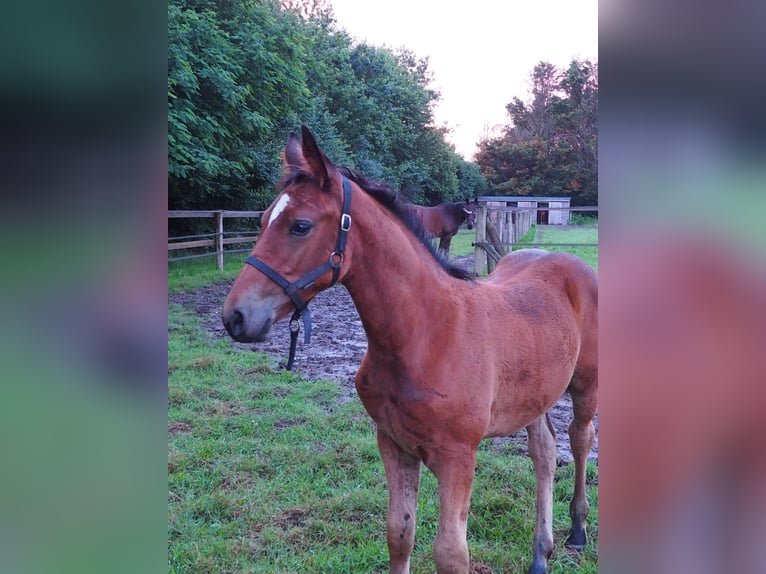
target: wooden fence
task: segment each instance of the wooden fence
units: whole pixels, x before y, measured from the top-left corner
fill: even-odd
[[[479,275],[484,274],[484,270],[490,273],[501,257],[511,251],[527,233],[537,218],[537,211],[564,210],[571,212],[579,212],[598,213],[598,206],[578,207],[532,207],[488,206],[486,201],[480,201],[476,219],[476,238],[473,244],[474,248],[474,270]],[[575,244],[553,243],[540,244],[534,243],[524,243],[524,247],[581,246],[597,246],[597,244]]]
[[[535,221],[538,210],[566,210],[570,212],[581,212],[598,213],[598,207],[528,207],[488,206],[486,201],[480,201],[476,221],[476,237],[474,243],[474,268],[477,274],[484,274],[485,267],[490,272],[498,260],[512,249],[529,230]],[[168,211],[168,218],[210,218],[214,220],[214,231],[210,233],[173,237],[168,237],[168,252],[208,248],[214,250],[175,257],[169,257],[169,262],[215,255],[218,268],[222,271],[224,254],[250,251],[258,235],[258,230],[250,232],[244,231],[225,232],[224,221],[228,218],[261,218],[263,211],[232,211],[226,210],[192,211]],[[580,246],[597,244],[547,244],[523,243],[525,247]],[[226,250],[225,246],[247,244],[246,248]]]
[[[168,261],[174,261],[215,255],[219,271],[223,269],[223,258],[225,253],[232,253],[249,251],[257,237],[258,231],[248,232],[244,231],[224,232],[224,222],[226,218],[260,218],[263,211],[232,211],[226,210],[194,211],[172,210],[168,212],[168,218],[213,218],[215,232],[173,237],[168,237],[168,253],[178,250],[200,249],[213,247],[213,251],[192,254],[169,258]],[[239,249],[225,249],[225,245],[250,244],[250,247]]]

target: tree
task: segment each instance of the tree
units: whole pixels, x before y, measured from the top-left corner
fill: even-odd
[[[581,62],[574,59],[566,71],[558,70],[549,63],[540,62],[530,75],[530,97],[527,103],[517,97],[506,107],[511,120],[500,137],[480,141],[477,161],[490,186],[490,192],[497,195],[571,196],[573,205],[597,205],[598,194],[597,175],[597,141],[598,99],[597,65],[587,61]]]
[[[168,7],[168,123],[169,203],[175,208],[242,209],[263,207],[258,193],[277,178],[279,171],[278,141],[275,137],[285,126],[285,122],[307,107],[305,103],[309,96],[304,72],[300,65],[303,45],[294,24],[295,16],[280,11],[272,3],[202,2],[171,0]]]
[[[280,4],[283,9],[298,15],[305,20],[310,21],[317,24],[321,27],[327,27],[335,23],[335,18],[332,6],[327,0],[280,0]]]
[[[458,198],[467,199],[471,199],[480,196],[488,195],[489,187],[487,181],[481,174],[479,164],[461,161],[458,167],[458,171],[457,175],[459,185]]]
[[[337,24],[328,0],[170,0],[168,7],[168,162],[169,206],[173,209],[263,209],[274,199],[274,182],[280,177],[280,153],[290,131],[297,131],[302,123],[309,125],[320,144],[333,160],[405,191],[416,201],[434,203],[469,193],[459,178],[465,162],[445,140],[445,129],[434,126],[432,109],[440,96],[432,87],[428,59],[420,59],[406,49],[392,49],[356,42]]]

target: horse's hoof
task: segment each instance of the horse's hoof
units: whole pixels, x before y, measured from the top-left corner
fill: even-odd
[[[547,560],[540,558],[535,558],[529,568],[526,574],[545,574],[547,571]]]
[[[584,526],[576,527],[572,526],[570,533],[565,543],[567,547],[574,549],[574,550],[581,551],[584,547],[587,541],[586,531]]]

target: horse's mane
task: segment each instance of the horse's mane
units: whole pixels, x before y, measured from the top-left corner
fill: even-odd
[[[429,253],[450,276],[463,280],[474,280],[473,275],[468,271],[456,265],[436,249],[424,230],[420,219],[411,208],[411,204],[384,183],[373,181],[355,170],[342,166],[334,166],[338,171],[348,179],[354,182],[363,190],[381,205],[397,217],[412,234],[422,243]],[[313,179],[312,176],[300,170],[290,170],[281,181],[281,187],[285,187],[289,184],[305,179]]]
[[[473,274],[454,264],[440,252],[438,252],[423,228],[421,220],[411,208],[412,204],[402,198],[402,196],[383,183],[370,180],[365,176],[346,167],[336,168],[347,178],[353,181],[369,195],[398,218],[405,226],[426,248],[430,254],[450,276],[465,280],[473,280]]]

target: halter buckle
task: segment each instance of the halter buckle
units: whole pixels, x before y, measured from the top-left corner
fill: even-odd
[[[341,231],[346,232],[350,231],[351,224],[352,222],[350,214],[344,212],[341,217],[340,223],[340,227]]]
[[[289,325],[289,329],[292,334],[296,334],[299,332],[300,328],[300,324],[297,317],[294,317],[290,319]]]

